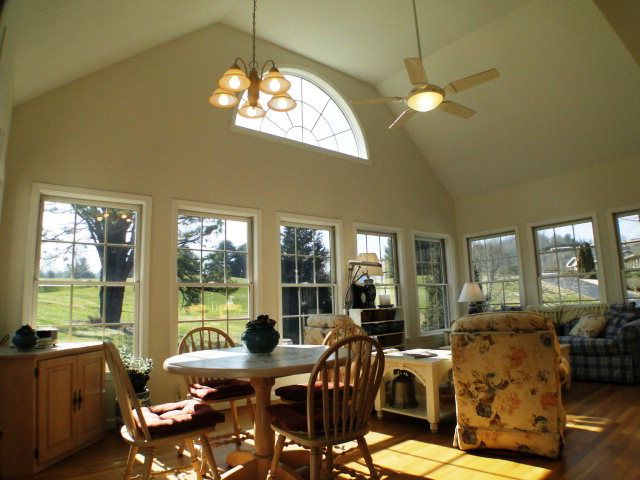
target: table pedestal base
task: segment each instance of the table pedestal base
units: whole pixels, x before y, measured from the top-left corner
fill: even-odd
[[[309,466],[309,452],[305,450],[296,450],[294,451],[286,451],[282,453],[280,462],[278,469],[277,480],[301,480],[303,477],[294,470],[302,467]],[[221,475],[222,480],[252,480],[261,479],[258,459],[252,457],[250,460],[235,467]],[[234,459],[238,459],[243,456],[248,452],[233,452],[227,459],[228,463],[232,454]],[[242,454],[236,456],[235,453]]]

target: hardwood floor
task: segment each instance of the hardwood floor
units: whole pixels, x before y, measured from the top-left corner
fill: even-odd
[[[384,480],[409,480],[420,479],[443,480],[579,480],[583,479],[640,480],[640,385],[626,385],[574,382],[570,391],[566,392],[564,401],[568,417],[565,448],[561,459],[553,460],[510,453],[471,453],[459,451],[451,446],[455,416],[443,419],[438,434],[430,433],[427,423],[407,417],[388,415],[380,422],[372,416],[370,433],[367,437],[374,461]],[[114,430],[104,440],[32,477],[22,477],[37,480],[112,480],[121,478],[126,458],[126,447]],[[366,467],[357,450],[350,450],[336,458],[346,469],[338,478],[365,478]],[[160,463],[173,466],[179,463],[173,450],[168,449],[159,456]],[[226,454],[234,447],[217,448],[216,455],[220,467],[224,466]],[[162,475],[161,479],[196,478],[193,473]],[[242,421],[247,422],[249,417],[242,415]],[[186,457],[182,463],[189,463]]]

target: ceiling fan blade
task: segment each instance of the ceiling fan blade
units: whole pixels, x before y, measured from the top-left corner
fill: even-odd
[[[363,104],[361,105],[374,104],[378,104],[398,102],[404,99],[401,97],[380,97],[376,98],[353,99],[349,102],[354,105]]]
[[[444,89],[448,93],[456,93],[473,87],[499,77],[499,72],[494,68],[489,70],[466,77],[455,81],[448,84]]]
[[[411,109],[407,109],[400,114],[388,128],[390,129],[400,127],[404,125],[416,112],[415,110]]]
[[[438,109],[446,112],[466,119],[471,117],[477,112],[467,107],[452,101],[444,101],[439,105]]]
[[[421,58],[417,57],[410,58],[405,58],[404,61],[405,65],[410,81],[414,85],[425,85],[429,83],[427,78],[423,64]]]

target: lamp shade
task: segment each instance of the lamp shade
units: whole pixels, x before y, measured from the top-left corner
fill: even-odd
[[[216,88],[215,90],[209,99],[210,104],[216,107],[223,108],[231,108],[237,105],[239,101],[235,94],[233,92],[227,91],[221,88]]]
[[[273,95],[278,95],[286,92],[290,88],[291,84],[275,66],[273,66],[261,81],[260,84],[260,90],[265,93]]]
[[[219,87],[225,90],[233,92],[240,92],[248,88],[251,82],[244,71],[236,64],[234,64],[226,71],[224,73],[218,82]]]
[[[252,105],[247,101],[243,106],[238,109],[238,114],[246,118],[260,118],[265,116],[266,112],[259,103]]]
[[[472,282],[464,283],[462,291],[458,300],[458,302],[481,302],[485,300],[485,296],[477,283]]]
[[[407,105],[414,110],[422,112],[433,110],[443,101],[444,97],[441,90],[436,87],[427,86],[413,91],[407,99]]]
[[[288,93],[283,93],[278,95],[274,95],[268,102],[267,106],[272,110],[280,112],[284,112],[289,111],[296,107],[297,103],[291,97]]]
[[[382,266],[376,253],[365,252],[367,253],[360,253],[357,259],[360,263],[362,273],[371,276],[382,276],[383,274]]]

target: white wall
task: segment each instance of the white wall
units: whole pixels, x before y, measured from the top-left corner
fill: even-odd
[[[0,56],[0,222],[1,220],[1,209],[2,205],[5,180],[5,168],[12,113],[14,86],[14,68],[16,16],[16,0],[9,0],[4,6],[0,23],[0,37],[4,34],[4,41],[0,38],[0,42],[2,42]]]
[[[611,303],[621,302],[623,298],[612,212],[640,208],[640,190],[638,186],[638,174],[640,167],[640,153],[632,157],[606,163],[552,177],[533,180],[511,187],[479,195],[456,199],[455,203],[459,249],[458,262],[461,284],[468,278],[468,267],[464,255],[466,247],[463,236],[516,227],[522,263],[525,299],[522,304],[537,304],[535,260],[531,229],[532,224],[541,224],[573,218],[594,217],[597,229],[596,241],[599,246],[599,278],[605,282],[605,300]]]
[[[237,55],[246,56],[250,45],[249,36],[219,25],[188,35],[87,76],[23,104],[15,108],[8,162],[4,217],[0,230],[0,329],[4,332],[15,330],[21,322],[22,289],[26,259],[35,252],[25,250],[31,187],[36,182],[152,196],[149,339],[149,353],[159,366],[172,350],[168,335],[172,289],[170,257],[172,230],[172,199],[179,199],[260,209],[262,213],[260,311],[277,317],[278,252],[277,211],[333,218],[342,221],[344,235],[341,239],[342,265],[355,254],[354,221],[405,229],[405,249],[411,248],[409,230],[420,230],[453,235],[455,226],[453,202],[404,132],[386,130],[393,117],[387,107],[373,107],[358,113],[369,144],[371,165],[275,142],[233,131],[229,129],[231,112],[210,108],[207,99],[218,77]],[[257,47],[259,59],[273,58],[281,65],[297,66],[321,76],[348,98],[374,96],[378,93],[368,85],[278,47],[259,41]],[[156,368],[153,374],[153,401],[173,399],[175,379]],[[405,306],[412,332],[417,332],[415,282],[408,274]],[[406,262],[402,266],[408,272],[413,270]]]

